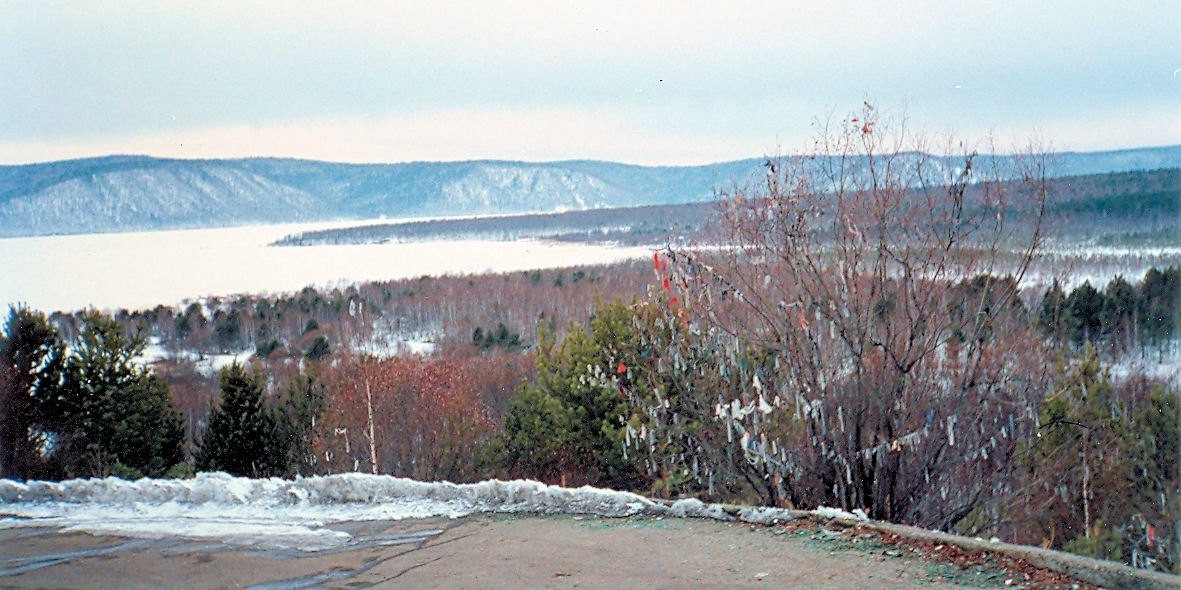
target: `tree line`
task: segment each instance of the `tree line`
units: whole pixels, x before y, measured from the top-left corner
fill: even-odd
[[[1137,284],[1129,283],[1121,274],[1114,277],[1102,291],[1085,281],[1066,294],[1056,279],[1045,292],[1039,305],[1038,326],[1059,345],[1070,345],[1079,350],[1088,343],[1116,354],[1131,351],[1137,347],[1154,348],[1161,352],[1172,342],[1177,328],[1181,323],[1181,267],[1172,266],[1164,269],[1150,268]]]

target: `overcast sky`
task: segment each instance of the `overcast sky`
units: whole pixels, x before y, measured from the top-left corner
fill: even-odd
[[[0,163],[10,164],[117,153],[189,158],[279,156],[362,162],[491,158],[535,160],[590,158],[645,164],[692,164],[798,151],[812,137],[815,118],[851,112],[867,97],[892,113],[905,111],[913,127],[974,138],[992,131],[1005,146],[1040,134],[1057,149],[1094,150],[1181,143],[1181,1],[984,1],[828,2],[527,2],[315,3],[316,8],[296,8],[303,2],[0,2]]]

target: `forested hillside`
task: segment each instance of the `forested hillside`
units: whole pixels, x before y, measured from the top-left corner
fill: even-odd
[[[1160,247],[1181,247],[1181,167],[1156,170],[1082,176],[1063,180],[1055,200],[1048,209],[1049,218],[1056,224],[1055,238],[1061,242],[1079,242],[1105,246]]]
[[[761,161],[753,160],[693,167],[643,167],[605,162],[526,163],[489,161],[358,165],[282,159],[216,160],[166,160],[131,155],[20,166],[0,166],[0,236],[187,228],[340,219],[372,219],[382,217],[427,217],[563,211],[709,200],[717,186],[746,182],[761,173]]]
[[[0,236],[188,228],[317,220],[528,213],[686,203],[709,200],[719,191],[764,179],[766,157],[698,166],[649,167],[594,161],[533,163],[512,161],[424,162],[393,164],[344,164],[290,159],[174,160],[137,156],[108,157],[0,167]],[[1181,167],[1181,146],[1108,152],[1056,154],[1050,175],[1063,176]],[[923,159],[949,170],[955,166],[954,158],[911,153],[908,159]],[[831,166],[832,160],[800,156],[792,160],[815,166]],[[980,156],[982,166],[995,159]]]
[[[533,238],[654,245],[692,241],[707,242],[714,238],[703,232],[718,212],[718,202],[704,202],[523,215],[380,223],[352,227],[307,231],[285,237],[274,244],[284,246],[310,246],[330,244],[360,244],[440,239],[477,238],[506,240]],[[1045,220],[1050,225],[1052,240],[1057,246],[1078,245],[1181,247],[1181,168],[1062,177],[1051,180]]]

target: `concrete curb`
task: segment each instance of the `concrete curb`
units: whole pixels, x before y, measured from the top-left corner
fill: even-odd
[[[908,526],[877,521],[853,521],[820,517],[804,511],[801,516],[820,522],[835,522],[844,526],[859,526],[912,539],[954,546],[969,550],[990,552],[1024,560],[1032,565],[1068,575],[1079,580],[1107,588],[1127,588],[1176,589],[1181,588],[1181,576],[1134,568],[1115,562],[1095,559],[1039,547],[1024,546],[1001,542],[993,542]]]
[[[767,526],[798,519],[805,519],[822,524],[834,524],[845,527],[861,527],[910,539],[954,546],[973,551],[983,551],[1023,560],[1034,566],[1068,575],[1078,580],[1106,588],[1167,589],[1176,590],[1181,587],[1181,576],[1130,567],[1120,563],[1090,558],[1044,548],[989,541],[904,525],[866,519],[845,512],[843,516],[832,516],[833,510],[815,511],[753,507],[730,504],[711,504],[702,506],[709,509],[700,513],[700,517],[716,518],[722,514],[733,520]],[[654,503],[668,507],[674,504],[668,500],[652,499]]]

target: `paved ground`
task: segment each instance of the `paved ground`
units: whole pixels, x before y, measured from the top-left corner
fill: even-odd
[[[346,548],[328,552],[266,551],[173,539],[144,540],[101,537],[43,529],[0,529],[0,587],[31,588],[211,588],[234,587],[282,588],[303,587],[354,588],[380,587],[439,588],[683,588],[788,587],[813,588],[1004,587],[1006,583],[1024,585],[1021,579],[1000,568],[977,565],[962,568],[908,552],[867,533],[812,526],[764,527],[701,520],[638,518],[472,516],[467,518],[343,524],[339,526],[361,541]]]

